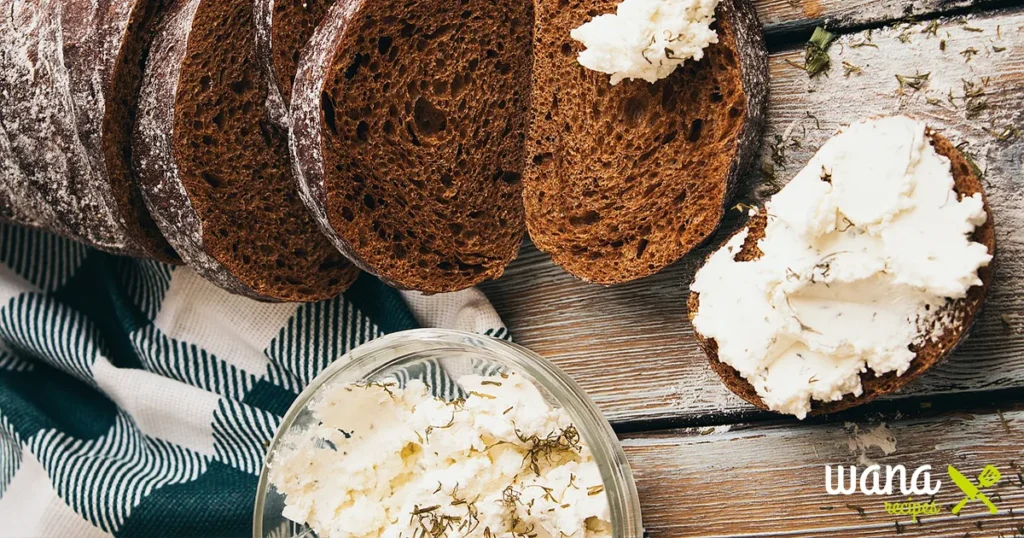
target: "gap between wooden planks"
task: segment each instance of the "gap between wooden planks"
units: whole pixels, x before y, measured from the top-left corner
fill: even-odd
[[[802,63],[801,49],[773,54],[770,60],[772,97],[761,159],[769,163],[782,147],[786,157],[776,172],[778,186],[787,181],[840,125],[873,115],[906,112],[924,119],[956,143],[963,142],[985,172],[985,184],[997,223],[997,266],[995,284],[970,340],[954,357],[911,386],[905,395],[930,395],[1024,387],[1024,201],[1021,161],[1024,144],[1020,137],[1002,142],[985,129],[1023,128],[1020,103],[1024,100],[1024,10],[986,12],[965,23],[946,21],[929,33],[930,22],[870,32],[870,46],[865,32],[844,36],[831,48],[832,73],[813,80],[786,61]],[[618,423],[661,419],[725,422],[752,409],[729,392],[707,366],[686,319],[685,300],[693,273],[711,248],[703,248],[660,275],[627,285],[605,288],[576,281],[528,244],[501,280],[482,286],[518,341],[554,361],[586,388],[611,420]],[[986,108],[967,118],[964,80],[984,86]],[[930,76],[920,90],[900,89],[896,76],[926,74]],[[765,183],[765,173],[753,171],[745,181],[748,196]],[[712,244],[723,239],[736,227],[739,214],[734,214]],[[844,77],[844,61],[861,70]],[[962,52],[973,48],[979,52],[967,58]]]
[[[825,25],[831,30],[839,29],[860,28],[884,24],[891,21],[917,18],[985,9],[1014,4],[1008,0],[754,0],[755,7],[768,35],[769,43],[795,36],[800,33],[809,34],[816,25]]]
[[[822,425],[799,429],[761,426],[756,429],[721,428],[698,431],[672,431],[625,436],[623,444],[637,481],[645,526],[653,538],[677,538],[693,536],[889,536],[1024,537],[1024,406],[976,415],[960,413],[926,419],[884,423]],[[920,517],[920,524],[911,523],[910,517],[886,514],[884,502],[906,501],[895,484],[896,494],[887,496],[830,496],[825,491],[825,465],[857,465],[858,471],[873,463],[906,466],[909,475],[920,466],[930,464],[932,480],[942,480],[941,488],[934,501],[943,509],[939,515]],[[992,516],[979,500],[968,504],[957,517],[948,509],[965,497],[945,472],[950,463],[973,480],[986,465],[995,465],[1003,475],[999,483],[983,490],[1001,511]]]

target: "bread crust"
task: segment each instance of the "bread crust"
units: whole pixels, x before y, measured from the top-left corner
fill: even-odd
[[[96,188],[105,190],[125,235],[125,246],[118,253],[142,257],[149,257],[170,263],[180,263],[180,259],[163,237],[146,209],[131,171],[131,163],[124,150],[130,150],[130,132],[121,132],[138,104],[138,80],[130,73],[120,72],[138,66],[148,49],[148,35],[165,6],[163,0],[65,0],[63,6],[65,60],[70,67],[70,87],[76,108],[78,132],[96,177]],[[120,93],[130,94],[125,99]]]
[[[282,128],[288,129],[288,111],[291,99],[291,91],[297,66],[292,54],[301,50],[325,16],[335,0],[254,0],[258,62],[268,88],[266,107],[269,119]],[[293,38],[293,42],[284,42],[287,37]]]
[[[256,25],[256,37],[258,62],[267,87],[267,93],[266,108],[269,119],[278,125],[287,128],[288,107],[282,93],[279,83],[278,71],[274,63],[274,48],[273,31],[275,0],[253,0],[254,8],[254,21]]]
[[[4,16],[0,22],[0,46],[7,52],[0,61],[0,139],[0,157],[4,162],[0,179],[0,197],[6,208],[0,212],[5,220],[57,233],[112,253],[175,260],[154,230],[145,231],[145,215],[135,213],[129,204],[119,200],[120,188],[135,192],[128,177],[122,185],[110,177],[99,150],[103,133],[102,126],[111,75],[116,68],[134,4],[128,0],[100,2],[94,5],[77,1],[44,0],[18,3],[9,0],[3,3]]]
[[[723,205],[723,214],[739,187],[741,176],[749,170],[757,156],[767,118],[770,82],[769,78],[768,55],[762,26],[752,2],[745,0],[733,0],[731,7],[736,22],[734,27],[739,55],[741,80],[747,100],[747,114],[738,139],[736,156],[733,160],[727,179],[728,192]]]
[[[894,371],[877,377],[872,371],[860,375],[864,393],[859,396],[846,395],[841,400],[833,402],[813,401],[810,417],[847,410],[900,390],[950,355],[967,337],[982,307],[992,282],[995,260],[978,271],[982,284],[971,288],[965,298],[954,302],[949,308],[955,311],[955,318],[963,321],[951,327],[939,339],[927,342],[917,350],[917,356],[903,375],[898,377]],[[995,256],[995,237],[994,220],[981,180],[963,154],[949,141],[930,129],[928,135],[936,151],[950,160],[955,182],[954,189],[960,196],[982,195],[984,208],[989,217],[985,224],[975,229],[972,240],[987,246],[990,254]],[[769,410],[752,385],[731,366],[719,360],[716,341],[705,337],[695,330],[695,334],[713,369],[731,391],[746,401],[763,410]],[[767,219],[764,209],[736,233],[750,229],[744,245],[737,257],[738,261],[751,261],[763,255],[757,247],[757,242],[764,237]],[[692,323],[699,310],[699,293],[691,292],[688,298],[689,319]]]
[[[340,43],[339,37],[366,0],[339,0],[334,4],[309,41],[299,63],[294,82],[289,121],[289,146],[293,171],[297,182],[299,194],[321,230],[341,252],[363,270],[373,274],[372,267],[359,257],[350,246],[339,238],[331,225],[327,215],[324,185],[324,159],[322,145],[320,98],[330,65]],[[395,282],[384,281],[389,285],[396,286]]]
[[[443,212],[447,209],[436,205],[434,200],[411,186],[401,192],[413,206],[424,202],[415,212],[411,209],[402,216],[413,224],[387,223],[390,227],[409,226],[401,231],[407,239],[413,234],[437,234],[437,242],[456,252],[436,265],[424,263],[418,266],[408,260],[415,259],[425,263],[428,254],[400,247],[398,238],[375,226],[371,231],[369,223],[352,225],[347,233],[342,231],[346,222],[335,210],[343,188],[337,186],[347,182],[334,160],[344,161],[371,168],[377,165],[369,158],[331,153],[328,142],[328,121],[324,111],[323,96],[329,95],[328,86],[361,51],[347,50],[349,37],[360,31],[357,23],[367,14],[392,13],[373,0],[339,0],[332,7],[304,50],[295,79],[290,110],[290,149],[301,196],[322,230],[353,263],[393,287],[435,293],[457,291],[500,276],[505,266],[517,255],[525,229],[518,186],[502,189],[515,191],[510,207],[493,208],[507,202],[494,199],[472,202],[478,204],[465,210],[470,213],[478,211],[489,215],[498,212],[510,214],[503,229],[474,229],[478,242],[474,245],[486,253],[486,261],[481,263],[479,271],[467,276],[461,269],[463,260],[459,258],[458,234],[448,228],[459,229],[461,217]],[[420,147],[416,140],[417,149],[378,146],[387,156],[399,158],[409,157],[417,163],[407,171],[412,175],[420,175],[419,182],[429,184],[437,180],[428,176],[430,167],[448,166],[446,159]],[[458,188],[474,193],[486,192],[485,181],[504,181],[516,185],[523,165],[521,158],[498,179],[478,177],[455,178]],[[406,144],[405,136],[415,137],[413,123],[411,103],[407,110],[397,112],[405,124],[392,142],[396,145]],[[379,236],[381,240],[375,246],[385,244],[401,251],[392,256],[382,256],[372,248],[360,243],[367,236]],[[448,219],[444,230],[427,229],[423,222],[438,218]],[[387,47],[378,41],[371,52],[393,63],[394,58],[387,58]],[[413,38],[395,35],[393,50],[411,45]],[[453,16],[449,6],[430,16],[441,18]],[[482,7],[469,1],[460,5],[467,10]],[[458,54],[452,54],[449,59],[452,64],[465,60]],[[520,60],[529,57],[529,51],[516,50]],[[369,178],[367,184],[379,179],[382,186],[389,178]],[[518,134],[513,131],[502,135],[512,140]],[[505,114],[519,114],[514,107],[509,107]],[[506,7],[485,4],[490,9],[506,9]],[[419,21],[426,27],[436,21]],[[428,62],[434,59],[418,57],[419,61]],[[527,74],[522,84],[529,86]],[[384,70],[395,67],[386,64]],[[482,240],[491,242],[481,246]],[[393,103],[400,108],[404,103]],[[471,130],[473,125],[463,126]],[[451,270],[439,268],[451,266]]]
[[[231,292],[251,296],[253,291],[246,286],[223,265],[205,251],[202,239],[202,225],[182,182],[180,171],[174,156],[174,104],[177,98],[179,78],[178,73],[187,51],[189,33],[201,0],[183,0],[174,2],[163,18],[152,43],[139,102],[140,110],[133,137],[133,163],[146,203],[165,236],[187,263],[203,277]]]
[[[249,274],[244,282],[241,272],[248,269],[233,261],[234,268],[214,255],[215,246],[206,244],[208,231],[186,187],[184,175],[178,161],[178,150],[175,133],[178,122],[185,121],[177,107],[183,66],[190,52],[190,38],[197,14],[213,0],[187,0],[174,3],[166,14],[152,46],[140,100],[140,115],[134,135],[135,151],[135,165],[146,202],[164,234],[186,262],[200,275],[230,292],[265,301],[314,301],[333,297],[348,287],[359,274],[351,265],[326,268],[323,272],[333,275],[334,285],[315,287],[305,282],[297,283],[288,292],[269,286],[272,274]],[[285,219],[306,217],[300,214],[285,215]],[[249,230],[231,230],[235,234],[245,234]],[[323,275],[309,274],[310,280]],[[250,151],[262,151],[251,147]]]
[[[652,84],[642,81],[626,81],[610,87],[607,75],[582,68],[575,59],[582,46],[569,37],[570,30],[586,21],[591,14],[613,12],[616,0],[573,0],[567,8],[550,0],[538,3],[533,116],[528,141],[528,167],[523,181],[527,222],[533,242],[565,270],[585,281],[609,285],[632,281],[660,272],[706,240],[717,228],[742,175],[754,160],[764,123],[769,86],[766,48],[762,28],[749,0],[722,0],[716,13],[720,42],[708,48],[700,62],[689,61],[667,78]]]

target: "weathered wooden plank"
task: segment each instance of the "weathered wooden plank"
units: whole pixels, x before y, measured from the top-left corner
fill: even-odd
[[[754,0],[756,9],[767,33],[770,42],[783,34],[809,33],[816,26],[823,25],[831,29],[845,29],[880,25],[889,22],[964,11],[972,8],[977,11],[990,7],[1008,4],[1002,0]]]
[[[1021,164],[1024,142],[1012,129],[1023,127],[1021,105],[1024,93],[1024,11],[992,12],[965,25],[950,20],[928,33],[929,25],[873,31],[869,47],[867,33],[844,36],[831,50],[834,67],[829,76],[812,79],[788,62],[801,63],[801,50],[773,54],[771,61],[771,101],[762,159],[769,163],[776,157],[778,183],[784,183],[840,125],[868,116],[900,112],[918,115],[956,142],[962,141],[986,173],[986,185],[997,223],[998,256],[995,286],[971,339],[952,359],[909,388],[908,394],[952,393],[1024,386],[1024,209],[1024,182]],[[729,393],[709,370],[686,321],[685,300],[688,282],[708,249],[695,253],[658,276],[608,289],[575,281],[528,244],[503,278],[483,287],[519,341],[555,361],[578,379],[613,421],[674,418],[687,420],[748,412],[750,408]],[[920,90],[900,86],[895,75],[914,75],[930,73]],[[746,180],[747,194],[766,184],[764,173],[754,172]],[[986,95],[965,99],[965,80],[977,86],[967,94],[983,90]],[[862,70],[844,77],[843,61]],[[736,227],[726,223],[718,240]],[[960,54],[973,48],[978,54]]]
[[[720,428],[698,432],[664,432],[625,437],[623,444],[637,481],[645,526],[653,538],[679,538],[689,536],[887,536],[1024,537],[1024,479],[1018,474],[1024,464],[1024,411],[1017,409],[976,415],[959,414],[919,420],[869,424],[825,425],[800,428],[770,427]],[[830,496],[825,491],[825,465],[865,468],[870,463],[906,466],[909,475],[921,465],[932,465],[932,479],[943,482],[934,501],[943,511],[938,515],[920,517],[920,524],[913,524],[910,517],[887,514],[883,503],[907,501],[896,484],[893,495]],[[973,480],[986,465],[995,465],[1003,477],[996,485],[983,489],[1000,511],[992,516],[979,500],[969,504],[955,517],[948,509],[965,497],[945,472],[950,463]],[[928,502],[928,496],[915,499]]]

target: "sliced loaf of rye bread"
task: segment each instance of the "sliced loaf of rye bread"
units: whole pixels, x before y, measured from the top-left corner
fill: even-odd
[[[499,276],[518,252],[525,227],[520,191],[529,95],[533,17],[532,2],[397,0],[342,0],[334,5],[305,50],[296,76],[291,105],[291,150],[304,198],[323,229],[356,264],[396,287],[431,292],[456,291]]]
[[[755,156],[765,114],[768,86],[767,55],[760,24],[749,0],[722,0],[715,14],[719,43],[709,46],[700,62],[688,61],[670,76],[653,84],[640,80],[627,80],[611,87],[608,75],[583,68],[576,59],[583,46],[571,38],[569,32],[599,14],[614,13],[618,0],[538,0],[532,114],[527,150],[530,159],[524,178],[525,207],[530,235],[534,243],[558,264],[582,280],[603,284],[622,283],[655,274],[695,248],[716,230],[739,176]]]
[[[312,301],[336,296],[353,282],[358,273],[320,232],[300,200],[288,165],[287,136],[264,117],[266,91],[256,61],[252,0],[188,0],[175,2],[164,17],[151,49],[140,101],[140,116],[134,133],[135,165],[147,204],[164,233],[183,259],[203,276],[230,291],[263,300]]]
[[[992,281],[994,263],[978,270],[982,285],[971,288],[965,298],[951,302],[947,307],[951,312],[950,318],[960,321],[947,329],[940,338],[911,347],[918,354],[902,377],[893,372],[878,376],[869,371],[861,375],[863,394],[856,397],[849,395],[838,401],[830,402],[812,401],[811,416],[846,410],[899,390],[912,382],[952,353],[967,336],[982,307]],[[931,142],[937,153],[950,159],[955,183],[954,190],[963,197],[980,193],[985,196],[981,180],[963,154],[948,140],[934,132],[929,132]],[[730,390],[748,402],[764,410],[769,410],[752,385],[731,366],[719,360],[716,341],[695,333],[709,359],[710,365]],[[748,235],[741,250],[734,259],[741,261],[757,260],[762,254],[756,245],[764,236],[767,223],[767,213],[763,210],[747,223]],[[993,216],[986,200],[984,207],[989,216],[985,224],[975,230],[971,240],[987,246],[990,254],[995,254],[995,233]],[[700,308],[699,293],[691,292],[688,301],[689,317],[692,322]]]
[[[254,0],[257,46],[259,64],[268,85],[267,109],[272,121],[287,129],[288,106],[291,101],[292,88],[301,52],[335,0]]]
[[[38,0],[34,1],[2,0],[0,4],[0,113],[0,128],[3,132],[3,172],[0,176],[0,200],[8,207],[0,211],[3,218],[23,225],[44,228],[113,253],[153,257],[173,262],[174,256],[133,200],[136,195],[129,177],[112,178],[94,167],[92,156],[99,156],[98,137],[85,137],[80,127],[87,124],[95,126],[106,110],[116,109],[116,104],[103,105],[104,99],[110,98],[111,80],[124,50],[117,47],[134,31],[134,27],[112,28],[113,20],[124,22],[134,17],[136,12],[124,14],[119,10],[134,8],[132,1],[98,2],[86,17],[80,1]],[[82,36],[103,49],[103,55],[75,60],[80,42],[73,36]],[[96,79],[95,94],[81,99],[81,82]],[[115,145],[114,151],[121,152],[124,146]]]
[[[152,37],[153,28],[170,0],[65,0],[63,6],[64,50],[65,62],[70,68],[70,86],[77,116],[78,132],[97,182],[107,190],[117,212],[116,217],[131,240],[130,254],[154,258],[169,262],[181,261],[163,236],[146,208],[131,167],[131,135],[135,120],[144,64]]]

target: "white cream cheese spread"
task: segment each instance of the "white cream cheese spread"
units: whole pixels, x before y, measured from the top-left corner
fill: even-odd
[[[611,536],[609,505],[600,473],[591,453],[565,411],[551,406],[533,384],[518,375],[484,377],[469,375],[457,381],[468,397],[451,402],[432,396],[422,381],[410,381],[403,390],[396,385],[334,385],[310,406],[320,425],[293,435],[273,458],[269,479],[285,496],[284,517],[310,526],[323,538],[377,537],[402,538],[533,536],[539,538],[598,538]]]
[[[924,123],[901,115],[856,123],[825,143],[804,169],[766,204],[767,224],[765,235],[757,244],[763,255],[755,261],[734,261],[747,237],[747,229],[730,239],[697,274],[691,289],[699,294],[699,308],[693,322],[697,332],[716,341],[720,360],[738,370],[771,409],[805,418],[813,400],[836,401],[848,394],[862,395],[860,374],[871,368],[875,375],[906,372],[916,355],[909,346],[934,339],[958,321],[946,306],[950,299],[964,298],[970,287],[982,284],[977,271],[992,260],[985,245],[969,240],[972,232],[988,220],[981,195],[963,197],[956,195],[950,162],[931,147]]]
[[[720,0],[623,0],[617,7],[616,14],[602,14],[570,32],[571,37],[585,45],[586,49],[579,54],[577,61],[586,68],[611,75],[611,84],[616,85],[624,79],[641,79],[653,83],[668,76],[680,65],[690,59],[698,61],[703,57],[705,48],[718,40],[717,33],[709,27],[714,21],[714,12]]]

